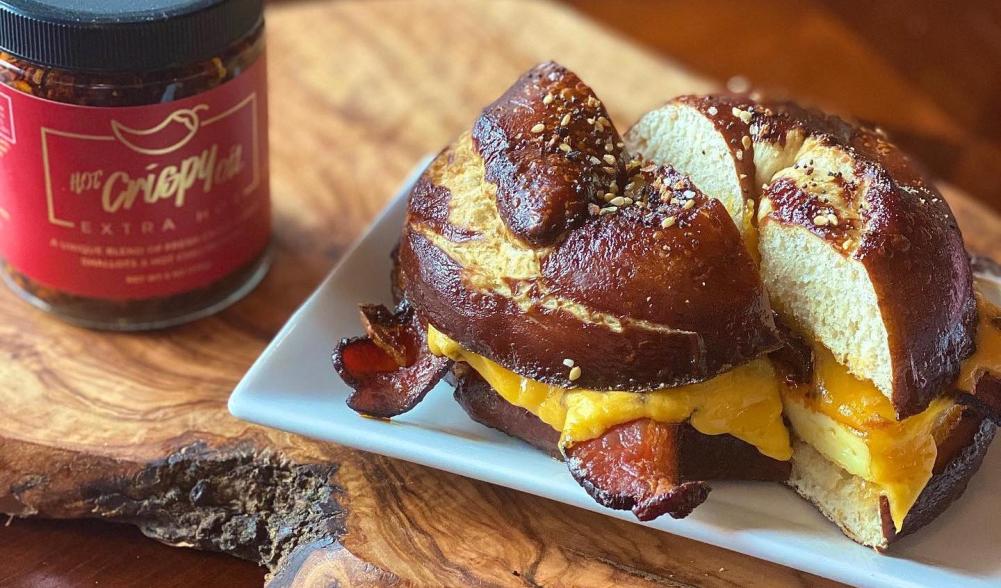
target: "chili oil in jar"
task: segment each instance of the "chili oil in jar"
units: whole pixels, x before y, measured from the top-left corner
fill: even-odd
[[[166,327],[212,314],[244,296],[263,278],[269,265],[270,217],[268,170],[266,68],[262,0],[0,0],[0,275],[23,299],[68,321],[91,328],[136,330]]]

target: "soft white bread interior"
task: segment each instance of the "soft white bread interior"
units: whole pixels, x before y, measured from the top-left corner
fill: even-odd
[[[806,443],[796,440],[793,445],[792,471],[788,483],[798,493],[817,507],[823,515],[836,524],[844,533],[855,541],[864,545],[881,549],[887,547],[888,541],[884,535],[883,522],[880,513],[880,491],[879,487],[838,467]]]
[[[743,234],[751,230],[754,206],[751,191],[753,180],[749,171],[752,163],[751,151],[743,144],[743,135],[732,136],[726,132],[726,125],[733,124],[729,113],[720,114],[721,109],[726,110],[723,104],[705,100],[705,97],[686,96],[675,99],[658,109],[648,112],[629,130],[624,139],[628,150],[658,164],[670,165],[690,178],[706,194],[721,201]]]
[[[784,317],[805,335],[827,347],[852,374],[872,381],[889,398],[893,393],[893,374],[888,335],[878,296],[866,267],[852,255],[859,247],[864,180],[856,175],[851,155],[841,148],[827,145],[812,136],[801,145],[791,166],[778,170],[768,181],[771,186],[784,181],[817,199],[820,206],[809,222],[822,227],[837,227],[828,234],[818,234],[802,224],[783,222],[771,214],[775,207],[773,192],[766,189],[761,199],[758,217],[758,240],[762,275],[772,300]]]

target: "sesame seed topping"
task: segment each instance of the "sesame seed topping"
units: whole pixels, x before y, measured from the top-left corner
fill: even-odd
[[[619,207],[626,205],[626,198],[621,196],[617,196],[608,201],[613,205]]]
[[[594,125],[595,123],[595,119],[592,117],[590,117],[586,119],[586,120],[589,125]]]
[[[692,208],[696,202],[692,199],[685,201],[684,205],[682,207],[683,209],[688,210]]]
[[[749,136],[745,135],[742,139],[742,144],[745,149],[750,149],[752,144],[751,139]]]
[[[542,133],[545,129],[545,125],[541,123],[537,124],[531,128],[531,132],[534,133]]]
[[[604,215],[611,214],[617,211],[617,207],[613,206],[607,206],[609,207],[601,208],[599,214],[603,216]]]
[[[829,214],[827,215],[828,223],[833,226],[837,226],[838,224],[838,218],[833,214]]]
[[[559,149],[565,152],[567,152],[571,151],[571,149],[570,145],[564,142],[559,145]]]
[[[742,180],[747,178],[748,176],[747,174],[741,173],[740,175],[739,173],[739,178],[742,179]]]
[[[711,116],[716,116],[718,113],[718,108],[714,106],[710,106],[707,110],[708,114]]]
[[[570,368],[574,367],[575,363],[573,359],[569,358],[567,358],[562,361],[563,365],[569,368]]]
[[[735,153],[735,156],[738,161],[742,161],[743,159],[743,154],[744,154],[742,149],[737,149]]]
[[[554,100],[554,97],[552,93],[547,93],[543,99],[543,104],[547,105],[551,104]]]
[[[616,173],[616,169],[612,167],[604,166],[606,167],[602,167],[603,171],[604,171],[609,174],[614,174]]]
[[[566,113],[563,117],[560,122],[561,127],[562,126],[566,126],[570,123],[571,117],[570,113]]]
[[[674,225],[676,221],[676,216],[670,216],[665,218],[661,222],[661,226],[664,228],[668,228]]]
[[[608,163],[610,165],[615,165],[617,161],[614,155],[609,154],[605,154],[603,157],[604,161]]]
[[[696,194],[694,191],[685,189],[681,195],[685,198],[689,199],[694,198]]]
[[[590,156],[589,159],[590,162],[595,165],[599,165],[601,164],[601,160],[594,156]]]
[[[741,110],[733,106],[731,113],[736,117],[740,119],[743,123],[748,124],[750,123],[753,114],[749,111]]]
[[[827,215],[818,215],[813,218],[813,223],[818,226],[825,226],[828,224],[829,220]]]
[[[574,366],[570,369],[568,377],[570,381],[575,381],[581,377],[581,368],[578,366]]]

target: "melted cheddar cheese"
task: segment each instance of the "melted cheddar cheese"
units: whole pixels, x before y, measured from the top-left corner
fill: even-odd
[[[598,437],[613,426],[644,418],[667,423],[689,422],[696,430],[708,435],[729,434],[754,446],[764,455],[780,460],[789,460],[792,453],[788,431],[784,425],[778,380],[769,361],[759,359],[738,367],[705,382],[645,393],[560,388],[523,377],[480,355],[468,351],[432,326],[428,329],[428,346],[432,353],[466,363],[475,370],[509,403],[524,408],[561,433],[561,446]]]
[[[898,422],[892,404],[870,381],[858,379],[847,371],[826,348],[815,348],[814,381],[812,385],[785,387],[782,393],[786,415],[796,435],[845,470],[880,486],[887,497],[895,527],[900,532],[905,518],[932,476],[937,453],[934,431],[956,402],[947,394],[933,400],[925,411]],[[1001,314],[997,308],[981,299],[978,310],[980,318],[976,340],[977,352],[963,363],[955,388],[970,392],[974,373],[982,368],[1001,372],[1001,332],[991,319]]]

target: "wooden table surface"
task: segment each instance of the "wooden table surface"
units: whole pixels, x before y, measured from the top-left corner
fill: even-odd
[[[783,92],[881,123],[938,175],[1001,210],[1001,183],[983,170],[1001,170],[1001,118],[994,115],[1001,101],[1001,18],[996,2],[972,2],[946,9],[936,2],[862,2],[768,0],[755,3],[753,11],[743,2],[716,0],[694,3],[672,0],[631,1],[628,6],[596,0],[575,0],[570,3],[626,35],[721,83],[738,73],[771,92]],[[264,580],[264,568],[226,556],[167,547],[143,538],[134,528],[93,521],[61,522],[17,519],[0,529],[0,586],[148,585],[153,586],[258,585]],[[420,127],[398,130],[375,121],[373,132],[386,134],[379,141],[411,142],[385,155],[392,176],[400,176],[415,153],[431,150],[447,138],[478,105],[469,105],[469,111],[441,117],[439,122],[456,127],[429,132],[434,137],[422,142]],[[675,546],[691,556],[690,567],[707,571],[677,578],[679,584],[720,585],[740,581],[717,566],[685,541]],[[336,144],[322,164],[335,167],[360,163],[357,174],[339,169],[329,172],[353,179],[357,192],[366,193],[365,174],[379,174],[378,154],[366,152],[367,162],[354,157],[338,162],[335,152],[348,146]],[[385,194],[376,201],[352,208],[338,226],[359,228],[380,206]],[[330,264],[347,243],[337,239],[313,259],[319,264]],[[362,43],[365,31],[350,39],[342,30],[338,39],[316,39],[318,53],[325,43]],[[230,314],[238,319],[267,303],[258,296]],[[281,308],[263,328],[263,340],[276,329],[290,308]],[[319,275],[315,270],[295,285],[297,294],[308,292]],[[337,116],[364,119],[369,113],[360,102]],[[305,239],[298,244],[292,234],[284,245],[290,247],[316,245]],[[314,189],[323,190],[324,177],[306,177]],[[755,570],[754,560],[738,561],[744,573]],[[299,0],[286,0],[276,10],[289,12]],[[272,36],[278,36],[276,27],[290,19],[273,18]],[[291,162],[280,162],[288,175],[297,167]],[[798,575],[799,583],[814,584],[818,579]],[[336,190],[336,198],[351,198],[350,190]],[[595,84],[599,94],[621,95]],[[339,46],[340,56],[351,56],[350,47]],[[614,64],[614,57],[603,55],[595,59]],[[280,112],[272,120],[283,120]]]

